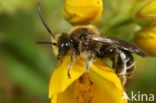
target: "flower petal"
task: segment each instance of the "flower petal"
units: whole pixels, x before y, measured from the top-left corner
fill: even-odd
[[[112,69],[108,68],[104,63],[99,60],[97,60],[94,64],[96,65],[92,65],[90,69],[91,69],[90,76],[90,77],[92,81],[95,85],[95,103],[104,103],[103,101],[105,101],[105,103],[123,103],[127,103],[127,99],[123,99],[124,95],[123,93],[124,91],[120,80]]]
[[[57,103],[58,97],[57,99],[57,95],[54,95],[51,100],[51,103]]]
[[[137,16],[142,17],[155,17],[156,15],[156,0],[153,0],[151,1],[144,6],[143,8],[138,11]]]
[[[71,69],[70,72],[71,78],[68,78],[67,72],[68,74],[68,68],[71,61],[70,58],[70,56],[66,56],[62,61],[63,61],[62,64],[58,65],[53,72],[50,79],[49,86],[49,98],[53,98],[51,97],[62,92],[71,84],[77,79],[86,71],[85,68],[85,60],[83,59],[76,60],[73,64]]]
[[[59,94],[58,95],[57,101],[53,102],[53,101],[50,103],[76,103],[76,99],[75,99],[73,90],[69,87],[65,90],[65,91]],[[53,98],[52,97],[52,99],[53,99]]]
[[[90,102],[91,103],[127,103],[127,99],[122,97],[124,97],[123,91],[124,91],[120,81],[119,79],[113,70],[106,66],[101,60],[97,59],[90,68],[89,75],[91,81],[93,82],[92,91],[90,95],[94,96],[93,97]],[[59,92],[61,93],[57,94],[57,100],[55,94],[52,98],[52,103],[80,103],[78,102],[77,101],[78,97],[75,97],[75,90],[71,85],[69,86],[68,84],[68,88],[65,89],[64,92]],[[76,90],[79,91],[80,88],[80,90],[84,87],[80,87],[81,84],[77,84]],[[85,62],[80,60],[80,59],[76,62]],[[83,97],[81,97],[82,94],[80,94],[80,96],[83,100]],[[82,65],[83,63],[80,65],[85,67],[85,65]],[[82,68],[81,66],[80,68],[76,68],[78,69]],[[85,85],[88,86],[90,85]],[[86,88],[88,88],[87,86]]]

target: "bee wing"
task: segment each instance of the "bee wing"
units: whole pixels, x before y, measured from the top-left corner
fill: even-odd
[[[100,44],[113,45],[115,47],[128,51],[135,53],[141,56],[146,56],[145,52],[140,49],[136,46],[127,42],[123,40],[120,40],[115,38],[101,37],[92,37],[94,38],[90,38],[90,42],[96,42],[94,43]]]

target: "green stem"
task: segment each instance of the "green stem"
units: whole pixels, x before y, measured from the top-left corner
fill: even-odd
[[[117,16],[119,17],[112,18],[111,22],[109,22],[108,26],[107,26],[100,32],[105,33],[109,32],[109,31],[114,29],[115,28],[120,27],[124,25],[127,25],[133,23],[133,19],[129,17],[124,18],[126,17]]]

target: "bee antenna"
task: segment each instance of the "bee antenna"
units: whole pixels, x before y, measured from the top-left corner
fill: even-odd
[[[54,39],[54,35],[53,34],[46,23],[42,15],[42,13],[40,7],[40,3],[38,3],[38,12],[42,22],[43,23],[47,30]]]
[[[49,41],[39,41],[35,43],[40,44],[48,44],[55,45],[56,47],[56,43]]]

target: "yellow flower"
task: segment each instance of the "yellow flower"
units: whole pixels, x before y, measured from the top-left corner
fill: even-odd
[[[156,21],[154,21],[145,27],[144,28],[144,29],[136,34],[134,41],[140,48],[144,50],[151,56],[156,56]]]
[[[88,24],[93,22],[97,20],[101,15],[103,11],[103,1],[101,0],[65,0],[64,5],[63,15],[65,19],[69,22],[74,25],[77,24]]]
[[[156,0],[152,0],[145,5],[138,11],[136,15],[139,17],[151,17],[149,18],[154,17],[156,17]],[[145,0],[145,2],[146,2],[146,1]]]
[[[89,73],[86,73],[85,59],[79,58],[73,63],[70,73],[71,74],[71,78],[69,80],[67,73],[68,67],[70,63],[70,56],[65,56],[62,62],[62,64],[58,65],[52,74],[49,84],[49,98],[51,99],[51,103],[127,103],[127,99],[123,98],[124,96],[124,91],[122,86],[120,80],[114,72],[114,71],[105,65],[102,61],[98,59],[96,61],[95,60],[90,68],[90,69]]]

